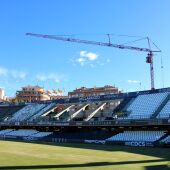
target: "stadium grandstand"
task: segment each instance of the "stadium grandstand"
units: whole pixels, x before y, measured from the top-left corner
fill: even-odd
[[[56,142],[72,142],[95,143],[136,146],[163,146],[167,147],[170,146],[170,87],[161,89],[124,93],[100,95],[101,96],[88,96],[63,99],[59,99],[51,101],[45,101],[37,103],[17,104],[19,105],[1,104],[0,107],[0,138],[6,140],[4,139],[26,140]]]

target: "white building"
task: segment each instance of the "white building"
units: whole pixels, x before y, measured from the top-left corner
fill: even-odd
[[[4,91],[1,87],[0,89],[0,99],[3,100],[4,100],[5,94],[4,96]]]

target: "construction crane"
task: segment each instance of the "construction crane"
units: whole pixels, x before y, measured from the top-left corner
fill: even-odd
[[[148,53],[146,59],[146,63],[150,64],[150,69],[151,85],[151,90],[153,90],[155,89],[154,80],[154,75],[153,58],[154,54],[152,53],[161,52],[160,50],[151,50],[151,47],[149,38],[147,37],[149,48],[142,48],[138,47],[130,46],[120,44],[113,44],[111,43],[109,34],[107,34],[109,39],[109,42],[101,42],[86,40],[78,39],[67,37],[52,35],[37,34],[33,33],[26,33],[26,35],[37,37],[39,37],[44,38],[57,40],[71,42],[87,44],[93,45],[104,46],[116,48],[122,49],[133,50],[144,52],[146,52]]]

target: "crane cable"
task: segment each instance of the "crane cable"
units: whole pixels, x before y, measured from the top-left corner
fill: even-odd
[[[163,60],[163,56],[161,54],[161,73],[162,85],[164,89],[164,71]]]

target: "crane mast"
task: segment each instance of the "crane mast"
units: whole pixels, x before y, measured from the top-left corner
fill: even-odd
[[[37,34],[33,33],[26,33],[26,35],[37,37],[51,39],[62,41],[72,42],[86,44],[102,46],[105,46],[115,48],[122,49],[133,50],[137,51],[148,52],[148,54],[146,58],[146,63],[149,63],[150,65],[150,69],[151,85],[151,90],[153,90],[155,89],[154,80],[154,75],[153,58],[153,53],[157,52],[161,52],[160,50],[156,50],[152,51],[151,48],[150,41],[148,37],[147,37],[149,48],[142,48],[138,47],[130,46],[119,44],[112,44],[109,37],[109,42],[102,42],[86,40],[79,39],[67,37],[52,35]]]
[[[153,60],[153,52],[152,52],[149,38],[147,37],[148,44],[149,46],[149,50],[150,50],[147,57],[148,58],[148,62],[146,62],[150,64],[150,70],[151,84],[151,89],[153,90],[155,86],[154,85],[154,73]]]

